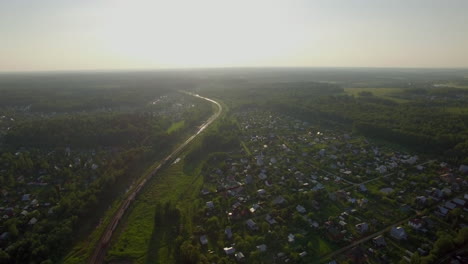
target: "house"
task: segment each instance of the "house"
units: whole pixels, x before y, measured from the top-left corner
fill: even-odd
[[[257,156],[256,158],[256,162],[257,166],[263,166],[264,162],[263,160],[263,156]]]
[[[393,192],[394,190],[392,188],[388,187],[386,188],[384,188],[380,189],[380,193],[381,192],[388,195],[389,194]]]
[[[368,204],[369,201],[365,198],[361,199],[358,200],[358,205],[361,207],[363,207]]]
[[[422,227],[423,223],[424,222],[420,219],[414,218],[416,219],[412,219],[408,221],[408,225],[415,229],[420,229]]]
[[[377,168],[376,170],[380,173],[383,174],[387,172],[387,170],[386,166],[382,165],[378,167]]]
[[[34,217],[31,219],[30,220],[28,223],[29,225],[33,225],[37,223],[39,221]]]
[[[235,248],[233,247],[224,247],[224,251],[226,255],[231,255],[235,253]]]
[[[288,236],[288,242],[291,243],[295,241],[295,236],[294,235],[290,233]]]
[[[420,205],[422,205],[426,204],[427,200],[428,199],[424,196],[417,196],[415,200],[416,203]]]
[[[361,223],[356,225],[355,226],[358,232],[362,233],[360,234],[366,233],[369,229],[369,228],[368,224],[364,222],[365,223]]]
[[[255,213],[253,212],[258,211],[256,210],[261,207],[260,206],[259,204],[254,204],[249,210],[251,213]]]
[[[9,235],[9,233],[7,232],[3,232],[0,236],[0,240],[4,240],[8,239]]]
[[[368,190],[364,184],[360,184],[359,186],[359,190],[362,192],[367,192]]]
[[[281,196],[276,197],[273,201],[274,206],[275,205],[282,204],[287,201]]]
[[[261,244],[261,245],[256,246],[257,250],[259,250],[261,252],[265,252],[267,250],[267,246],[265,244]]]
[[[440,209],[436,212],[442,216],[446,216],[447,215],[449,210],[447,208],[439,206],[438,209]]]
[[[31,194],[24,194],[22,197],[22,201],[29,201],[31,197]]]
[[[318,153],[319,155],[323,157],[326,153],[326,150],[325,149],[321,149]]]
[[[411,165],[415,163],[417,163],[415,162],[419,159],[418,158],[417,156],[412,156],[414,157],[411,157],[405,160],[401,160],[402,163],[410,164]]]
[[[301,205],[297,205],[296,208],[296,209],[298,212],[304,214],[302,213],[306,213],[306,209],[302,206]]]
[[[300,253],[299,254],[300,257],[304,257],[308,254],[306,253],[308,252],[304,251]]]
[[[258,230],[258,226],[257,225],[252,219],[248,219],[246,222],[247,226],[252,230]]]
[[[237,252],[236,254],[235,252],[235,257],[237,261],[242,261],[245,257],[243,253],[241,252]]]
[[[448,196],[450,196],[452,192],[451,189],[450,189],[446,187],[441,190],[443,194],[443,195]]]
[[[462,207],[464,207],[466,203],[466,201],[459,198],[455,198],[452,200],[457,206]]]
[[[390,230],[390,235],[393,237],[398,240],[406,240],[407,238],[407,236],[405,230],[401,227],[392,227],[391,232]]]
[[[262,172],[258,175],[259,179],[263,180],[267,179],[267,175],[263,172]]]
[[[212,201],[208,201],[207,203],[206,201],[206,207],[209,209],[213,209],[214,207],[214,203]]]
[[[200,235],[200,242],[202,245],[206,245],[208,244],[208,240],[206,235],[202,235],[201,237]]]
[[[456,204],[450,201],[447,201],[444,205],[444,207],[450,210],[452,210],[456,208],[457,206]]]
[[[365,253],[365,250],[360,247],[356,247],[352,249],[351,250],[347,255],[347,257],[350,261],[350,263],[364,263],[367,257]]]
[[[257,192],[259,195],[263,195],[266,194],[266,193],[265,189],[261,189],[257,190]]]
[[[246,184],[250,184],[254,181],[253,180],[252,176],[248,174],[247,176],[246,174],[245,180]]]
[[[460,165],[459,170],[460,172],[465,174],[468,173],[468,165]]]
[[[228,239],[231,239],[232,237],[232,231],[230,227],[227,227],[225,230],[225,234]]]
[[[268,214],[267,214],[265,218],[266,221],[271,225],[275,224],[278,222]]]
[[[337,223],[343,228],[345,228],[347,224],[345,221],[342,220]]]
[[[447,183],[451,183],[455,181],[455,178],[453,174],[451,173],[446,173],[441,175],[440,176],[441,180]]]
[[[381,235],[378,236],[374,238],[373,239],[373,243],[377,246],[386,246],[386,242],[383,236]]]

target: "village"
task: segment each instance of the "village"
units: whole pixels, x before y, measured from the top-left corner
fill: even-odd
[[[109,153],[105,154],[92,151],[77,151],[67,148],[60,151],[41,152],[35,151],[19,151],[15,153],[3,153],[0,158],[0,172],[1,176],[0,199],[0,245],[5,248],[21,234],[33,229],[39,221],[54,218],[57,213],[62,213],[66,208],[66,202],[60,199],[74,192],[88,188],[103,172],[102,167],[110,157]]]
[[[376,146],[364,138],[342,132],[338,129],[319,129],[306,122],[260,110],[247,110],[235,114],[241,130],[242,149],[229,155],[212,158],[204,176],[205,182],[200,194],[200,203],[203,208],[196,219],[197,228],[193,236],[193,243],[201,247],[202,254],[209,258],[214,256],[233,262],[300,263],[395,263],[403,260],[409,262],[414,255],[423,256],[430,254],[436,240],[444,233],[455,237],[458,231],[467,226],[468,208],[467,182],[468,165],[451,165],[444,162],[420,157],[404,152]]]
[[[62,217],[85,212],[91,210],[90,206],[85,206],[80,197],[84,195],[92,206],[99,204],[96,195],[103,186],[105,191],[123,194],[135,185],[135,178],[127,177],[129,181],[121,184],[129,184],[122,188],[110,188],[104,183],[117,177],[131,158],[137,155],[126,151],[124,146],[98,146],[92,147],[78,146],[72,147],[63,142],[59,142],[60,147],[39,148],[35,147],[21,147],[14,151],[4,148],[0,154],[0,250],[6,249],[13,244],[28,236],[28,233],[39,232],[46,226]],[[176,93],[155,98],[142,107],[155,117],[161,117],[161,126],[167,126],[165,133],[169,134],[182,130],[187,113],[195,107],[193,102],[189,100],[183,94]],[[7,116],[0,116],[0,140],[13,127],[18,123],[16,119],[36,119],[47,120],[58,116],[65,117],[70,117],[78,113],[25,113],[22,108],[20,112],[12,112]],[[101,109],[97,112],[118,111],[123,110]],[[95,113],[91,110],[89,114]]]

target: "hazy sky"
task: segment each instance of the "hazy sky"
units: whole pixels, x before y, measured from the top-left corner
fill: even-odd
[[[166,0],[0,0],[0,71],[102,69],[134,69],[259,66],[392,67],[468,67],[468,0],[325,0],[281,1],[233,0],[229,1],[217,0]]]

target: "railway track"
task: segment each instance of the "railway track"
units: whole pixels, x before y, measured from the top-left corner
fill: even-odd
[[[216,105],[218,109],[197,131],[196,133],[191,136],[179,146],[171,153],[150,173],[133,189],[130,192],[112,218],[112,219],[101,236],[91,257],[88,263],[93,264],[99,264],[103,263],[113,234],[117,227],[121,219],[137,195],[142,189],[151,177],[158,173],[164,166],[169,164],[192,140],[202,132],[218,118],[222,111],[222,106],[215,100],[195,94],[186,92],[188,94],[210,102]]]

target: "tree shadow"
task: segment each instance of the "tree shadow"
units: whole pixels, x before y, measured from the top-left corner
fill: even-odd
[[[174,251],[175,247],[175,239],[179,234],[180,218],[180,214],[179,210],[169,203],[164,204],[164,206],[158,203],[156,207],[153,230],[147,251],[147,255],[145,263],[150,264],[157,263],[159,258],[159,251],[162,247],[166,246],[168,251],[167,254],[175,257],[176,252]]]

